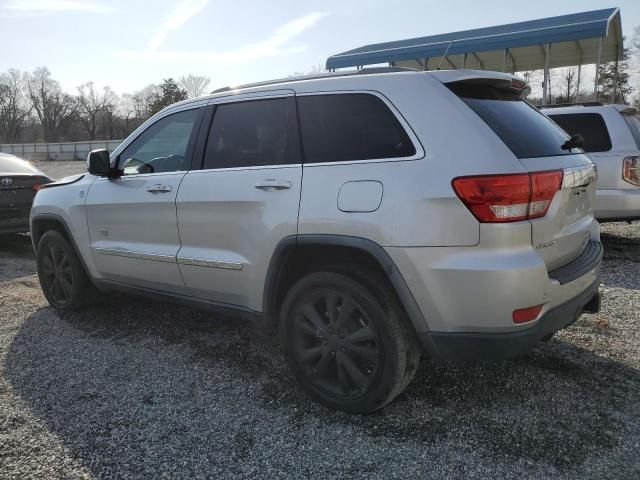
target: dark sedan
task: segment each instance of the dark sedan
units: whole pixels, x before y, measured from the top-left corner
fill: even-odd
[[[0,153],[0,234],[29,232],[29,215],[34,196],[42,185],[49,183],[53,181],[42,172],[27,162],[9,154]]]

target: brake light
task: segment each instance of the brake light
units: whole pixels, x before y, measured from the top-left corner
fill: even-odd
[[[624,158],[623,163],[623,179],[628,182],[636,186],[640,186],[640,156],[629,156]]]
[[[460,177],[453,180],[452,184],[454,191],[476,218],[483,223],[494,223],[511,222],[542,217],[546,214],[556,191],[560,189],[562,182],[563,170],[548,171],[519,174],[488,175],[468,177]]]
[[[45,186],[45,184],[36,184],[32,185],[33,192],[37,192]]]
[[[531,321],[537,318],[541,311],[544,305],[537,305],[537,306],[514,310],[512,316],[513,322],[517,324],[524,323]]]

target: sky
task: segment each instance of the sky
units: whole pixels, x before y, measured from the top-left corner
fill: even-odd
[[[210,89],[287,76],[295,72],[307,72],[326,61],[328,56],[366,44],[456,31],[610,7],[620,7],[624,33],[630,38],[635,26],[640,25],[640,0],[537,0],[533,2],[518,2],[498,0],[351,0],[273,0],[269,1],[175,0],[0,0],[0,72],[12,68],[29,71],[45,65],[66,91],[75,93],[77,85],[93,80],[97,86],[109,86],[119,93],[132,92],[168,77],[178,78],[189,73],[211,77]]]

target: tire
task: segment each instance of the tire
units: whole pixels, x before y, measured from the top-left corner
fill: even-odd
[[[352,275],[334,271],[312,273],[296,282],[285,297],[280,317],[280,333],[286,361],[302,389],[312,398],[325,406],[351,413],[366,414],[382,408],[400,394],[413,378],[419,362],[420,348],[414,332],[403,310],[380,278],[374,275],[364,280],[356,273]]]
[[[85,306],[94,298],[95,290],[88,277],[74,249],[67,239],[59,231],[49,230],[40,239],[37,251],[37,267],[40,284],[46,299],[53,308],[61,310],[76,310]]]

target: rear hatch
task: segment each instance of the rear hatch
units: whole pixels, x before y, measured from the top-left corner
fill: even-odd
[[[524,216],[514,217],[513,221],[528,219],[531,225],[532,244],[538,254],[545,262],[549,271],[571,262],[585,250],[591,237],[594,221],[592,206],[595,196],[596,169],[591,160],[579,149],[566,144],[570,138],[562,129],[523,99],[529,90],[525,82],[506,75],[498,74],[494,77],[475,77],[446,82],[447,87],[471,108],[494,132],[519,160],[531,177],[530,183],[531,193],[528,209]],[[536,183],[541,180],[545,185],[548,196],[536,198]],[[539,172],[550,172],[549,176]]]

